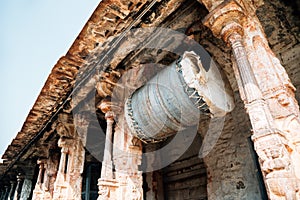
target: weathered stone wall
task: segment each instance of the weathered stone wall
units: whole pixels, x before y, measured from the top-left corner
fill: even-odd
[[[164,191],[165,199],[179,200],[190,199],[197,199],[202,200],[207,199],[207,188],[206,190],[207,183],[206,168],[203,160],[198,157],[199,149],[201,142],[200,136],[197,134],[195,139],[193,143],[190,147],[178,160],[167,167],[163,169],[164,179]]]
[[[243,109],[243,104],[238,98],[238,96],[235,92],[236,102],[236,108],[228,115],[226,117],[223,130],[216,144],[208,155],[203,159],[207,167],[207,172],[208,180],[207,187],[208,199],[220,200],[233,199],[261,199],[260,193],[258,185],[259,185],[255,170],[255,162],[251,155],[251,149],[248,142],[248,138],[251,134],[251,128],[246,114]],[[201,127],[207,127],[207,125],[200,124],[200,129],[201,135],[207,131]],[[217,130],[214,134],[218,134]]]

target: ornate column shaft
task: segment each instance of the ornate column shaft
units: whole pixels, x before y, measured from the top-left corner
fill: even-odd
[[[13,200],[14,191],[15,183],[14,181],[9,182],[11,183],[10,191],[8,196],[8,200]]]
[[[113,178],[112,163],[112,145],[113,127],[114,120],[113,117],[113,113],[112,111],[108,111],[105,115],[105,118],[107,122],[106,136],[105,143],[104,156],[102,164],[101,177],[102,178],[111,179]]]
[[[113,158],[115,166],[116,174],[116,179],[120,185],[117,189],[117,194],[120,199],[137,200],[141,200],[143,197],[143,190],[142,186],[143,182],[142,172],[138,170],[141,164],[142,156],[142,148],[141,141],[135,137],[131,134],[126,122],[123,113],[118,116],[118,123],[116,124],[114,138],[114,151],[113,149],[114,154]]]
[[[9,189],[8,188],[10,187],[6,186],[5,187],[5,193],[4,200],[7,200],[9,195]]]
[[[77,200],[81,199],[82,180],[82,176],[84,164],[85,156],[85,151],[84,147],[85,139],[82,137],[87,137],[84,135],[79,135],[75,129],[74,120],[73,116],[68,113],[61,113],[58,117],[59,122],[56,128],[57,133],[61,136],[58,142],[58,145],[61,149],[61,154],[56,179],[54,185],[53,199],[72,199]],[[48,173],[49,175],[54,174],[52,169],[52,172]]]
[[[269,197],[271,199],[300,199],[299,189],[300,183],[297,171],[299,175],[299,162],[292,158],[299,158],[299,146],[300,136],[299,109],[294,96],[294,89],[284,69],[269,47],[261,26],[255,14],[256,6],[247,1],[229,0],[214,6],[209,6],[210,13],[206,18],[204,24],[210,28],[216,37],[220,37],[228,44],[232,47],[233,53],[235,60],[234,71],[238,83],[241,96],[244,101],[253,129],[253,134],[252,138],[260,163]],[[205,1],[205,6],[213,4],[213,1]],[[293,124],[289,127],[282,124]]]
[[[116,199],[117,197],[115,194],[116,189],[118,186],[118,184],[114,177],[113,170],[112,156],[113,134],[113,130],[114,116],[115,118],[114,112],[117,107],[117,106],[113,104],[110,100],[111,99],[103,99],[98,107],[100,108],[103,113],[105,113],[105,117],[107,124],[106,135],[104,151],[104,155],[102,165],[101,174],[101,178],[98,180],[99,194],[98,200],[107,199]]]
[[[9,189],[8,191],[8,187],[6,184],[4,187],[4,193],[1,200],[7,200],[8,199]]]
[[[54,188],[54,199],[62,199],[66,197],[67,193],[66,177],[65,171],[67,163],[67,154],[69,153],[69,149],[67,144],[69,139],[61,137],[58,142],[58,146],[61,147],[61,152],[57,177],[55,181]]]
[[[60,159],[58,172],[64,177],[65,177],[64,174],[65,174],[66,162],[68,152],[68,148],[66,147],[62,147],[61,150],[61,155]]]
[[[32,181],[33,175],[28,175],[26,174],[23,184],[21,192],[20,200],[29,200],[30,195],[32,188]]]
[[[20,196],[20,194],[21,190],[20,192],[21,187],[22,177],[20,173],[17,175],[17,184],[14,194],[14,200],[18,200]]]
[[[41,187],[43,182],[44,172],[44,162],[40,160],[39,159],[37,163],[39,166],[39,171],[37,180],[37,184],[39,187],[40,189]]]
[[[42,199],[44,194],[43,185],[45,174],[45,170],[46,170],[45,166],[45,162],[47,162],[43,159],[39,159],[37,162],[37,163],[39,166],[39,171],[37,180],[33,193],[33,197],[31,198],[36,199]]]
[[[5,190],[1,189],[0,196],[0,200],[3,200],[5,196]]]

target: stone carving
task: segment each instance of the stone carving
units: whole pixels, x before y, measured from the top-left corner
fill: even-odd
[[[98,191],[99,196],[98,200],[105,200],[109,198],[109,187],[104,186],[100,185],[99,188],[99,193]]]
[[[244,101],[253,129],[253,139],[255,148],[259,158],[265,181],[271,199],[295,199],[299,192],[300,178],[297,176],[298,172],[296,165],[300,163],[294,158],[299,158],[299,154],[297,148],[298,142],[292,141],[299,141],[300,135],[298,134],[300,130],[299,115],[299,108],[294,96],[295,88],[291,83],[284,69],[269,47],[261,26],[255,14],[255,9],[259,4],[246,1],[242,2],[232,0],[221,3],[214,1],[204,1],[210,12],[206,19],[205,23],[213,32],[218,37],[222,37],[232,48],[237,65],[235,71],[239,86],[240,92],[244,97]],[[289,121],[294,125],[289,127],[284,123]]]
[[[77,137],[74,133],[70,133],[76,138],[68,139],[63,137],[59,139],[58,145],[62,148],[61,151],[61,156],[58,171],[57,177],[54,186],[54,199],[81,199],[81,191],[82,177],[81,175],[83,171],[84,161],[85,155],[85,151],[81,141],[79,137]],[[67,159],[68,156],[68,161]]]
[[[75,117],[74,122],[77,123],[76,126],[76,131],[77,129],[78,136],[81,140],[83,145],[85,146],[86,144],[87,137],[88,127],[90,123],[89,118],[88,120],[87,114],[75,114]]]
[[[296,199],[296,191],[299,190],[296,178],[293,174],[293,168],[291,165],[291,159],[289,151],[291,150],[288,145],[286,139],[279,133],[274,133],[259,137],[254,139],[255,144],[258,155],[259,155],[263,173],[264,173],[266,183],[269,190],[271,199],[277,199],[283,197],[286,199]]]
[[[33,193],[33,199],[42,199],[43,193],[42,187],[45,171],[45,162],[47,162],[43,159],[39,159],[37,162],[37,163],[39,166],[39,171],[37,180]]]
[[[127,182],[128,183],[127,190],[128,195],[130,200],[142,200],[143,198],[142,194],[143,194],[141,190],[139,188],[142,186],[137,182],[133,182],[130,177],[128,177]],[[139,175],[138,173],[137,175]]]
[[[122,71],[118,70],[113,70],[111,68],[109,72],[104,72],[106,71],[101,72],[99,76],[100,81],[97,83],[96,87],[98,94],[102,97],[112,96],[113,90],[116,85],[118,85],[118,83],[117,83],[122,74]]]
[[[122,196],[121,200],[122,199],[134,199],[138,200],[143,198],[142,177],[142,172],[139,171],[138,167],[141,163],[142,148],[141,141],[135,137],[131,135],[123,114],[123,113],[118,116],[118,122],[115,129],[114,142],[114,161],[116,172],[116,178],[120,185],[117,190],[117,194]]]

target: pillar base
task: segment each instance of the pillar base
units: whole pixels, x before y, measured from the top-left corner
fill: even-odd
[[[98,187],[99,191],[98,193],[99,195],[97,200],[116,200],[118,199],[118,195],[116,193],[117,189],[119,186],[119,182],[113,179],[109,179],[101,178],[98,180]]]

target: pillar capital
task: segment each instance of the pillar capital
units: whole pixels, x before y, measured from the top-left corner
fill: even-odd
[[[64,153],[68,153],[69,147],[72,146],[73,140],[68,138],[62,137],[58,140],[58,146],[61,147],[61,152]]]
[[[105,113],[105,120],[106,118],[107,122],[112,121],[116,118],[116,114],[121,112],[121,108],[119,104],[115,102],[112,102],[110,98],[105,98],[99,103],[97,107],[104,113]]]
[[[38,158],[37,163],[40,167],[44,165],[46,163],[46,159],[39,159]]]
[[[18,173],[17,177],[16,175],[17,181],[17,182],[21,182],[24,178],[24,175],[22,173]]]
[[[241,35],[243,35],[243,25],[246,20],[246,15],[244,10],[240,4],[233,0],[229,0],[231,1],[224,1],[224,2],[220,4],[207,15],[203,21],[204,25],[210,28],[213,33],[216,37],[224,39],[227,42],[229,36],[233,33],[237,33]]]

